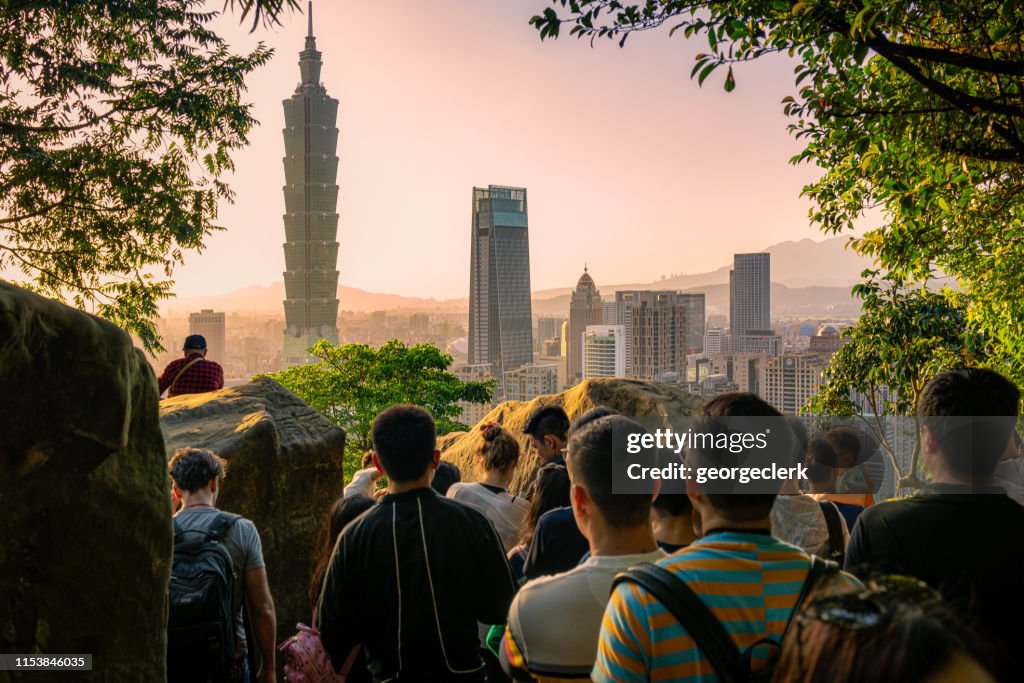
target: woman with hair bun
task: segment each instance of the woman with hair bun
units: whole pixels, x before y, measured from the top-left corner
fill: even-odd
[[[507,488],[513,477],[520,454],[520,445],[511,434],[496,423],[489,422],[480,426],[477,452],[484,474],[483,481],[472,483],[461,482],[452,485],[447,492],[447,497],[467,505],[479,511],[491,521],[507,553],[518,542],[523,522],[529,507],[528,500],[509,494]]]

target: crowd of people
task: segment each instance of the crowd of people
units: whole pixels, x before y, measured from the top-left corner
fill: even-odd
[[[306,681],[498,681],[695,682],[761,680],[841,683],[991,681],[1019,680],[1024,672],[1024,583],[1024,508],[992,482],[1020,445],[1015,429],[1021,395],[1015,385],[989,369],[943,371],[927,382],[917,405],[921,457],[930,482],[907,498],[876,503],[862,466],[866,441],[854,428],[839,427],[810,440],[802,422],[791,418],[779,444],[795,463],[807,464],[808,481],[783,481],[776,493],[717,492],[687,481],[686,492],[614,493],[615,435],[645,430],[637,421],[601,406],[571,420],[559,406],[541,407],[523,428],[530,452],[521,454],[518,437],[496,423],[482,424],[476,434],[479,475],[471,483],[437,451],[434,421],[426,409],[396,404],[378,415],[372,426],[373,450],[329,512],[329,534],[309,587],[312,625],[299,641],[293,638],[287,670]],[[175,517],[176,544],[221,538],[240,581],[231,588],[230,604],[235,636],[226,668],[233,680],[275,681],[274,612],[256,527],[215,508],[225,463],[209,450],[181,449],[169,463],[181,509]],[[734,417],[783,418],[775,409],[753,394],[733,393],[712,398],[693,417],[695,429],[716,434]],[[689,465],[726,465],[735,454],[698,444],[684,453]],[[526,466],[534,473],[523,493],[508,491],[514,474]],[[250,675],[245,648],[247,635],[260,655],[261,666]],[[251,634],[242,629],[243,602],[248,604]],[[174,576],[172,571],[171,631],[175,625]]]

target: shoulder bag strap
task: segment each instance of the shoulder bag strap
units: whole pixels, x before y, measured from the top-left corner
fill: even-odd
[[[197,356],[185,365],[177,374],[172,382],[168,387],[167,392],[169,396],[171,391],[176,385],[178,381],[187,370],[201,360],[203,360],[203,356]]]
[[[824,500],[818,502],[821,508],[827,524],[830,548],[829,559],[841,564],[845,554],[845,546],[840,513],[837,507],[830,501]]]

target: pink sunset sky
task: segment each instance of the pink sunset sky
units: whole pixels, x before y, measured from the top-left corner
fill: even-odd
[[[817,169],[787,163],[800,146],[788,136],[780,99],[794,91],[792,65],[781,57],[739,67],[735,92],[722,91],[723,74],[714,74],[702,88],[688,78],[696,53],[707,50],[704,39],[669,38],[666,30],[633,36],[622,50],[613,42],[589,43],[568,37],[542,42],[527,20],[546,6],[545,0],[390,0],[349,0],[314,4],[314,29],[324,62],[322,80],[331,96],[339,99],[340,283],[372,291],[444,298],[468,296],[471,187],[498,184],[528,187],[532,288],[536,290],[573,285],[586,262],[598,283],[650,281],[665,273],[706,271],[728,263],[733,252],[758,250],[783,240],[823,237],[807,220],[808,202],[799,197],[801,186],[817,177]],[[204,254],[190,254],[175,274],[178,296],[216,294],[253,284],[269,284],[281,278],[283,229],[282,105],[299,80],[298,59],[306,29],[306,15],[288,11],[279,26],[249,34],[235,13],[218,19],[217,27],[235,49],[247,49],[260,39],[277,50],[273,61],[249,79],[249,97],[260,125],[251,135],[251,146],[235,155],[237,170],[231,180],[237,203],[221,207],[219,222],[228,229],[210,238]]]

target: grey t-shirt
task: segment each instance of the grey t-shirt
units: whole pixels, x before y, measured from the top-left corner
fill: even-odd
[[[222,539],[231,556],[235,575],[233,605],[236,615],[236,630],[237,646],[244,652],[246,648],[246,641],[241,610],[243,602],[245,574],[250,570],[265,567],[260,536],[253,523],[248,519],[240,518],[227,531]],[[185,541],[201,540],[200,532],[208,532],[220,511],[216,508],[197,507],[180,511],[174,518],[182,530]]]

